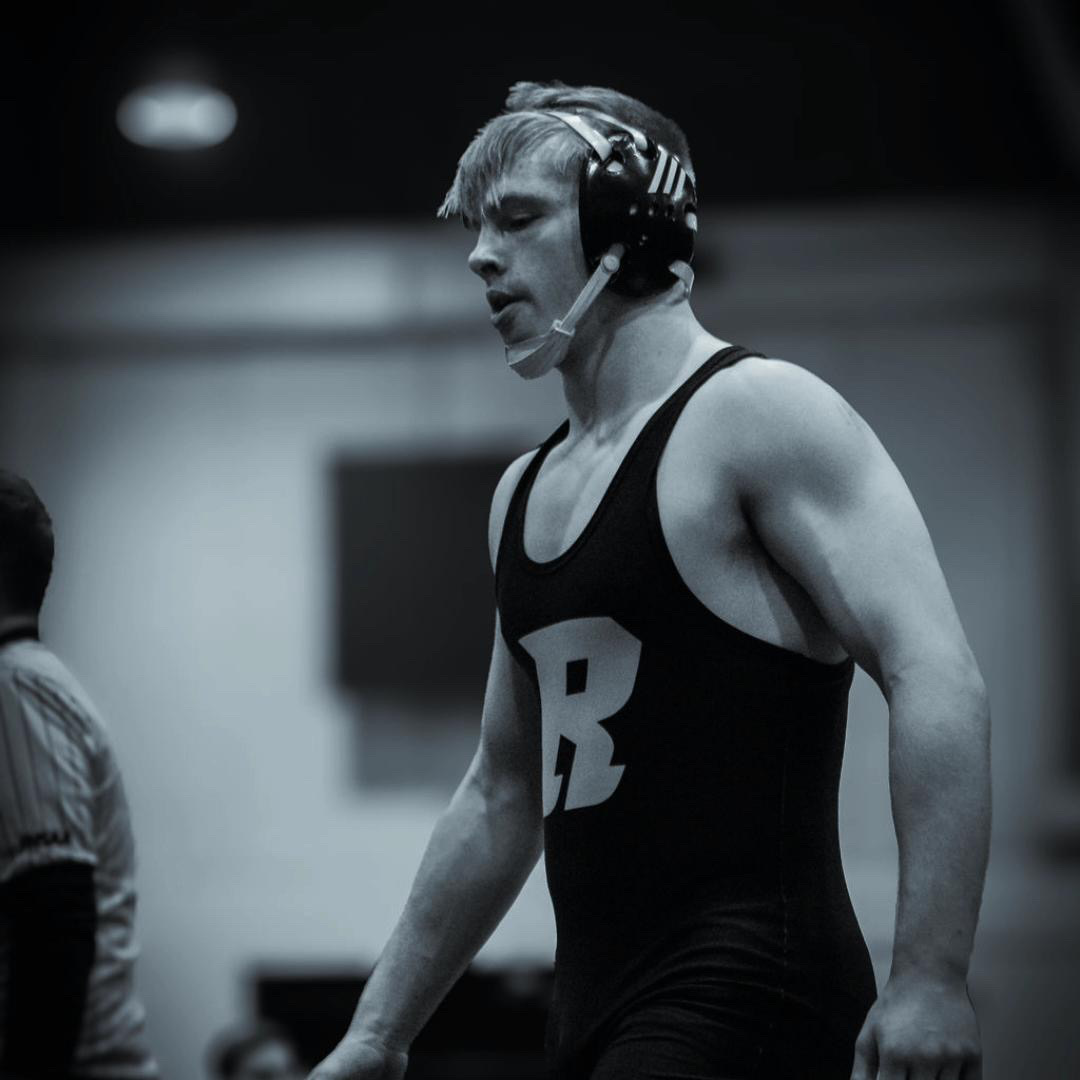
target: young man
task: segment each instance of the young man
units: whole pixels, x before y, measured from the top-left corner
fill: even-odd
[[[59,660],[38,639],[38,617],[53,564],[53,536],[50,516],[28,482],[0,469],[0,1077],[9,1080],[155,1080],[159,1071],[144,1039],[144,1012],[133,991],[134,854],[127,804],[106,729],[86,695]]]
[[[699,325],[687,301],[696,206],[692,168],[680,129],[639,102],[607,89],[517,84],[504,114],[487,124],[464,155],[442,212],[459,213],[479,232],[468,266],[481,277],[512,367],[530,378],[557,369],[570,418],[547,442],[509,467],[494,496],[489,528],[499,610],[479,750],[432,838],[403,914],[366,988],[346,1037],[314,1073],[318,1080],[403,1076],[411,1040],[512,902],[543,847],[557,925],[556,982],[548,1047],[554,1075],[569,1080],[735,1077],[942,1080],[979,1076],[979,1034],[965,983],[985,868],[989,832],[988,709],[984,687],[912,496],[878,440],[840,396],[804,369],[729,346]],[[892,971],[879,996],[839,864],[836,805],[848,696],[855,661],[875,679],[889,702],[891,790],[900,854],[900,885]]]

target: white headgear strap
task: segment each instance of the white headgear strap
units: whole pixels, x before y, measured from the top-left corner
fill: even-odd
[[[563,319],[554,321],[551,328],[545,333],[506,347],[507,362],[514,372],[527,379],[535,379],[547,373],[564,360],[578,323],[619,268],[625,251],[624,245],[616,243],[609,249]],[[613,152],[610,141],[578,114],[552,110],[551,115],[563,121],[588,143],[602,162],[606,162]],[[694,281],[694,272],[686,262],[677,259],[668,268],[683,282],[684,298],[688,298]],[[646,136],[636,128],[603,113],[596,113],[598,117],[631,134],[640,150],[644,151],[648,145]]]
[[[506,347],[507,361],[512,370],[524,378],[533,379],[545,374],[564,359],[578,323],[619,268],[625,249],[623,244],[614,244],[604,256],[565,316],[554,321],[550,330],[545,333]]]

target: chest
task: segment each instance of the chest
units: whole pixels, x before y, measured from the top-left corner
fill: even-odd
[[[524,553],[534,562],[548,563],[585,544],[602,531],[606,550],[641,539],[649,524],[643,516],[655,507],[661,540],[684,586],[713,615],[753,636],[828,663],[843,658],[843,651],[803,588],[770,556],[745,515],[734,482],[723,469],[723,455],[702,453],[700,426],[678,420],[663,446],[634,446],[640,426],[603,448],[585,443],[555,446],[540,466],[526,504],[523,534]],[[638,566],[652,578],[658,570],[654,555]],[[637,543],[632,548],[640,553],[648,549]]]
[[[564,449],[559,445],[548,455],[536,477],[526,505],[524,528],[524,546],[529,557],[538,562],[546,562],[557,558],[574,545],[597,515],[611,488],[630,443],[621,442],[603,447],[579,445]]]
[[[555,446],[539,469],[525,508],[524,544],[527,555],[536,562],[552,561],[570,550],[594,527],[616,499],[624,510],[627,502],[640,507],[645,499],[655,499],[663,523],[665,536],[671,535],[679,547],[699,549],[702,558],[711,558],[744,545],[748,537],[734,497],[725,487],[722,477],[710,475],[678,437],[670,439],[658,456],[655,450],[635,445],[643,423],[633,423],[621,437],[601,446],[585,440]]]

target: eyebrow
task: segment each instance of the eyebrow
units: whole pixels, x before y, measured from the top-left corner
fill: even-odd
[[[481,209],[481,216],[489,216],[495,213],[508,213],[524,209],[546,208],[551,205],[551,200],[543,194],[511,190],[504,193],[496,199],[487,199]]]

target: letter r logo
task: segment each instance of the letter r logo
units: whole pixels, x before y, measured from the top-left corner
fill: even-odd
[[[610,617],[590,617],[570,620],[548,626],[524,636],[519,643],[536,662],[541,703],[542,723],[543,811],[545,818],[555,809],[564,783],[566,787],[565,810],[570,810],[599,804],[609,799],[619,785],[625,766],[611,764],[615,748],[612,738],[599,723],[618,712],[631,697],[640,661],[641,642]],[[563,738],[575,746],[569,776],[561,776],[559,769],[559,746]]]

